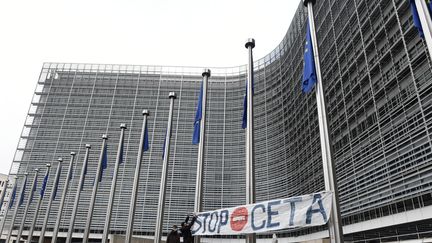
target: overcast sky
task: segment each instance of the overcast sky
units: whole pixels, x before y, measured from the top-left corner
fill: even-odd
[[[247,38],[255,38],[254,58],[258,59],[269,53],[280,43],[290,24],[300,0],[126,0],[119,1],[101,0],[40,0],[34,1],[6,0],[0,2],[0,105],[1,109],[0,122],[1,135],[0,144],[0,173],[8,173],[43,62],[62,62],[182,66],[211,67],[227,67],[245,64],[247,60],[247,53],[244,44]]]

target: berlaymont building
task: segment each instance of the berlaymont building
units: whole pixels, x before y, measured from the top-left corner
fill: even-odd
[[[407,0],[320,0],[314,5],[315,17],[332,146],[335,158],[345,242],[385,242],[432,239],[432,62],[423,39],[418,36]],[[28,173],[31,179],[35,168],[43,168],[51,161],[54,169],[58,156],[67,159],[71,151],[76,151],[76,160],[60,226],[59,241],[66,237],[87,143],[91,145],[88,170],[80,200],[74,229],[77,236],[83,233],[102,143],[101,134],[108,134],[108,166],[105,179],[100,182],[89,237],[100,240],[103,229],[119,135],[121,123],[126,123],[124,161],[119,170],[110,233],[114,235],[125,234],[144,109],[149,109],[148,128],[150,148],[143,156],[135,215],[134,236],[151,238],[154,234],[162,165],[163,146],[170,102],[168,92],[176,92],[177,98],[174,102],[173,122],[163,232],[168,233],[171,225],[180,223],[194,208],[195,186],[198,146],[192,144],[193,126],[202,77],[202,67],[183,67],[58,63],[44,63],[39,77],[10,171],[10,175]],[[254,62],[255,94],[254,99],[256,200],[261,201],[307,194],[324,190],[324,185],[315,94],[302,94],[301,87],[307,11],[300,2],[298,10],[284,38],[272,52]],[[242,128],[242,115],[247,65],[241,63],[232,68],[212,68],[208,86],[204,172],[203,211],[245,204],[245,132]],[[285,230],[276,232],[280,242],[299,242],[328,238],[326,227],[312,227],[299,230]],[[52,204],[46,235],[52,234],[60,201],[55,200]],[[35,202],[29,206],[24,229],[24,237],[35,212]],[[227,236],[208,240],[214,242],[240,241],[242,236]],[[13,228],[17,230],[23,216],[24,207],[20,206]],[[4,233],[9,231],[12,214],[6,216]],[[43,217],[37,217],[35,235],[41,230]],[[266,242],[271,237],[271,233],[258,235],[258,241]],[[38,215],[45,215],[48,203],[43,200]],[[66,180],[65,169],[60,180],[60,192]],[[47,187],[47,194],[53,191],[51,180]],[[38,185],[42,184],[43,176],[39,176]]]

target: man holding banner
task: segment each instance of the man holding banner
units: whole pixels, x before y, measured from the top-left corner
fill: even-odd
[[[192,235],[191,229],[192,229],[197,218],[198,217],[194,214],[192,219],[190,223],[189,222],[189,214],[186,218],[184,222],[182,222],[181,227],[181,231],[184,243],[193,243],[194,239]]]
[[[303,227],[318,226],[326,224],[331,214],[332,200],[332,192],[326,191],[307,195],[282,199],[278,199],[252,204],[200,213],[192,227],[192,235],[235,235],[267,232],[289,228],[298,228]]]

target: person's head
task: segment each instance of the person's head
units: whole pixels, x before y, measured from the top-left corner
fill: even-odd
[[[181,225],[181,227],[184,227],[188,225],[184,222],[182,222]]]
[[[178,227],[176,226],[178,225],[173,225],[172,228],[172,230],[176,231]]]

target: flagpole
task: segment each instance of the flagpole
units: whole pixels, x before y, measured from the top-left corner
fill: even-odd
[[[120,163],[122,163],[123,157],[122,159],[123,154],[124,138],[124,133],[127,128],[125,123],[120,125],[121,132],[119,142],[116,159],[113,175],[110,193],[106,216],[103,233],[102,238],[102,243],[104,243],[108,242],[108,237],[110,228],[110,224],[115,193],[118,171]]]
[[[60,176],[63,159],[62,158],[58,158],[58,165],[56,170],[56,174],[54,180],[53,186],[50,197],[48,203],[44,219],[42,228],[41,229],[39,240],[38,242],[41,243],[43,243],[47,225],[50,213],[52,202],[54,199],[54,191],[56,186],[59,186],[55,184],[58,181]]]
[[[23,214],[20,226],[18,231],[17,238],[16,238],[18,243],[19,242],[22,235],[22,232],[24,227],[25,221],[32,199],[34,191],[33,191],[35,187],[37,182],[37,177],[40,169],[36,168],[35,171],[34,179],[33,180],[32,187],[31,187],[27,203]]]
[[[35,210],[35,211],[31,225],[29,230],[27,242],[31,242],[35,226],[39,211],[41,203],[43,199],[43,195],[41,191]],[[44,179],[44,181],[46,177],[49,176],[50,168],[51,168],[51,164],[46,164],[47,169],[45,174]],[[46,185],[45,186],[46,188]]]
[[[19,204],[23,199],[24,194],[25,190],[25,186],[28,174],[29,173],[24,173],[24,177],[22,187],[21,185],[20,195],[18,201],[17,201],[15,209],[12,217],[11,222],[10,228],[5,242],[8,243],[9,243],[13,229],[14,224],[16,219],[17,213],[20,205]]]
[[[174,103],[174,99],[176,99],[176,95],[174,92],[170,92],[169,95],[170,103],[170,107],[167,127],[165,143],[165,147],[163,161],[162,173],[159,197],[157,215],[155,234],[154,243],[161,243],[162,232],[163,222],[164,207],[165,201],[166,187],[168,172],[168,167],[170,147],[170,142],[172,126],[173,113]]]
[[[429,53],[432,59],[432,19],[427,4],[425,0],[414,0],[422,27],[426,43]]]
[[[69,182],[71,178],[70,177],[73,167],[73,163],[75,158],[76,152],[72,152],[70,153],[71,157],[67,174],[65,181],[65,183],[61,198],[55,225],[54,226],[52,241],[52,243],[56,243],[57,239],[57,236],[61,219],[64,203],[67,193]],[[43,229],[42,227],[41,236],[39,242],[39,243],[43,243],[44,234],[48,220],[45,220],[45,223]],[[54,199],[52,194],[51,198],[52,197],[51,201],[55,200]],[[48,218],[48,214],[46,214],[46,219]],[[59,186],[57,183],[57,187]]]
[[[255,46],[255,40],[251,38],[246,41],[245,47],[248,49],[249,56],[248,61],[247,86],[247,116],[246,139],[246,191],[246,203],[251,204],[255,203],[255,175],[254,166],[255,161],[254,142],[254,134],[253,93],[253,78],[254,80],[253,71],[253,54],[252,50]],[[247,234],[246,237],[246,243],[256,243],[256,234]]]
[[[89,154],[91,148],[91,144],[86,144],[85,147],[86,147],[86,151],[84,160],[82,166],[81,172],[77,189],[74,202],[73,207],[72,213],[69,225],[68,233],[67,234],[66,243],[71,243],[72,241],[75,221],[79,203],[81,190],[84,184],[84,179],[87,169]],[[56,233],[53,234],[52,243],[56,243],[56,241],[59,229],[59,224],[57,224],[56,227]],[[65,188],[62,197],[62,201],[64,202],[66,194],[65,190],[67,189],[65,183]],[[60,216],[61,215],[62,211],[59,211]]]
[[[86,220],[86,224],[83,237],[83,243],[87,243],[89,239],[89,236],[93,214],[95,203],[98,188],[99,182],[99,178],[101,175],[102,165],[102,161],[104,156],[104,152],[108,137],[105,133],[104,135],[102,135],[103,142],[102,143],[101,150],[98,162],[96,174],[93,187],[92,195],[88,211],[87,219]]]
[[[329,233],[331,242],[342,243],[343,241],[343,229],[342,229],[337,182],[335,167],[332,160],[332,154],[330,140],[328,129],[328,125],[326,109],[320,65],[319,55],[315,27],[313,8],[314,0],[303,0],[304,5],[308,8],[308,16],[311,36],[317,77],[316,90],[316,94],[318,114],[322,156],[325,187],[326,191],[332,191],[333,194],[332,199],[332,205],[331,216],[329,219]]]
[[[200,130],[198,150],[198,159],[197,163],[196,182],[195,199],[194,208],[194,212],[201,212],[202,208],[203,182],[204,159],[205,153],[204,147],[205,143],[205,132],[206,110],[208,84],[208,80],[211,75],[211,69],[204,69],[202,73],[203,79],[203,84],[201,113]],[[196,243],[200,243],[200,237],[195,235],[194,242]]]
[[[132,241],[133,235],[133,226],[137,196],[139,184],[139,177],[141,168],[142,158],[144,150],[147,122],[147,118],[149,115],[149,111],[147,110],[143,110],[142,114],[144,117],[142,127],[140,143],[138,150],[138,152],[136,166],[135,170],[133,186],[132,191],[132,197],[130,202],[129,213],[125,243],[129,243]]]

